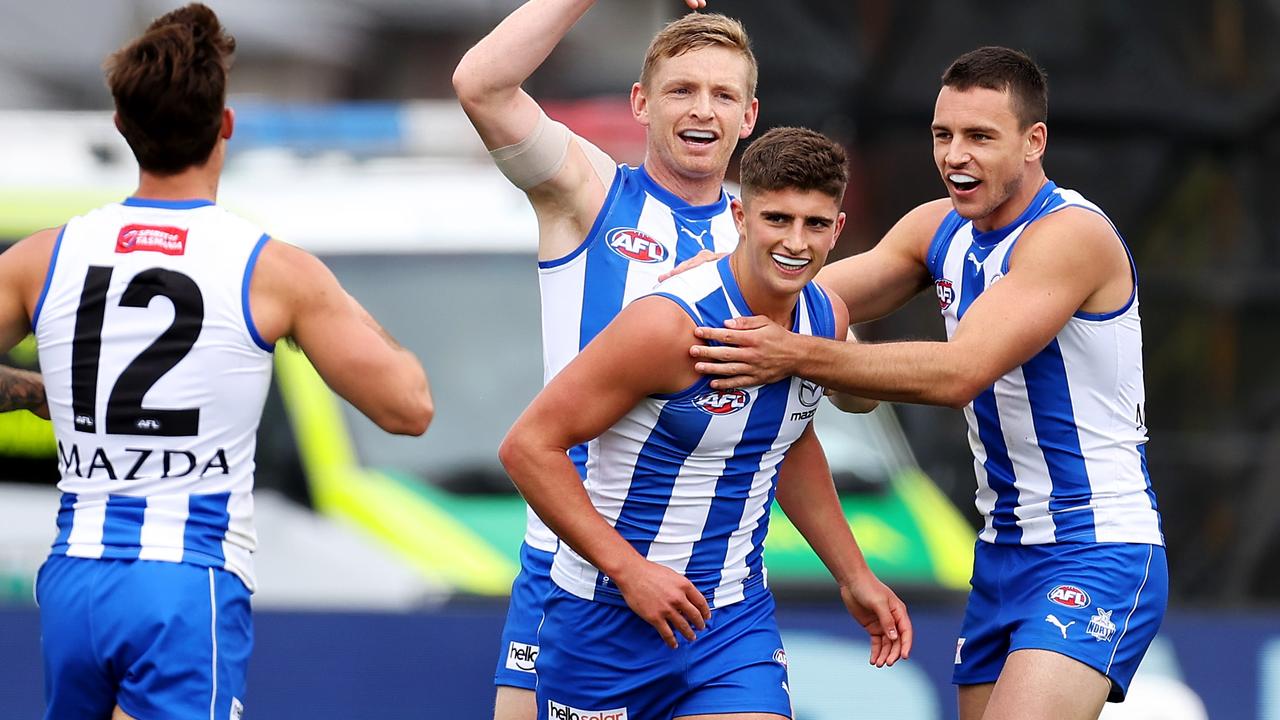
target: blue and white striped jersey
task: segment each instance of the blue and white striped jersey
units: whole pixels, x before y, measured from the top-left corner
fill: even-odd
[[[1045,349],[995,382],[965,408],[978,485],[975,504],[986,522],[979,539],[1000,544],[1039,544],[1065,542],[1127,542],[1163,545],[1161,521],[1147,469],[1141,329],[1135,267],[1133,296],[1124,307],[1110,314],[1076,313]],[[1063,208],[1078,207],[1106,215],[1081,195],[1047,182],[1021,216],[1003,228],[981,233],[953,210],[944,218],[930,246],[928,259],[949,338],[974,299],[1009,271],[1009,258],[1021,234],[1035,221]]]
[[[687,576],[714,608],[729,605],[766,588],[763,548],[780,462],[810,422],[824,391],[819,385],[797,378],[736,390],[714,391],[705,377],[681,392],[646,398],[588,446],[586,489],[596,509],[640,554]],[[663,283],[654,294],[673,300],[701,326],[721,327],[728,318],[751,315],[726,259],[706,264]],[[559,546],[550,576],[563,589],[585,599],[625,603],[616,586],[564,543]],[[829,299],[817,285],[809,284],[797,300],[792,329],[798,333],[834,338],[835,320]]]
[[[59,456],[61,503],[52,553],[84,558],[147,559],[226,568],[254,589],[252,554],[256,542],[252,519],[255,436],[272,373],[272,347],[257,334],[248,305],[250,277],[267,235],[208,201],[160,201],[131,198],[70,220],[59,236],[33,322]]]
[[[654,289],[658,276],[703,250],[730,252],[739,241],[726,192],[713,204],[693,207],[651,179],[644,168],[619,165],[597,220],[579,247],[562,259],[539,262],[545,383],[556,375],[630,302]],[[532,511],[528,512],[526,544],[549,553],[556,549],[558,539]],[[570,453],[581,473],[585,467],[585,446],[579,446]]]

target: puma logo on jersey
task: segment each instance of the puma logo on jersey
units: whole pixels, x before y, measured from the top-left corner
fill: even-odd
[[[667,258],[668,254],[665,246],[637,229],[623,228],[612,231],[609,235],[607,241],[608,246],[617,254],[629,260],[648,264],[661,262]]]
[[[1066,639],[1067,635],[1067,629],[1072,625],[1076,624],[1074,620],[1063,625],[1053,614],[1048,614],[1044,619],[1060,629],[1063,638]]]
[[[703,242],[705,236],[708,230],[705,229],[696,234],[687,228],[680,225],[680,230],[687,235],[700,243]]]
[[[126,225],[119,231],[115,253],[131,253],[137,251],[158,252],[173,256],[184,255],[188,229],[168,226],[135,225]]]
[[[981,261],[978,260],[975,253],[971,252],[968,255],[968,260],[974,264],[975,268],[975,272],[981,269],[982,265]]]

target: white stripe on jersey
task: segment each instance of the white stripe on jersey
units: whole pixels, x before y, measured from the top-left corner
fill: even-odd
[[[183,561],[186,523],[189,505],[189,495],[156,495],[148,497],[144,523],[140,532],[141,548],[138,555],[139,559],[178,562]]]

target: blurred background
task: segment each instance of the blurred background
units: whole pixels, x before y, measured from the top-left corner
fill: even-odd
[[[449,78],[462,53],[520,3],[515,0],[211,0],[239,44],[229,99],[239,118],[219,202],[323,257],[348,288],[429,368],[437,396],[439,418],[423,440],[389,439],[327,391],[301,356],[282,347],[259,443],[257,642],[246,706],[255,718],[488,716],[498,637],[523,525],[522,506],[495,460],[496,443],[541,384],[534,221],[523,197],[497,174],[453,98]],[[853,180],[845,201],[850,222],[836,254],[865,251],[909,208],[944,194],[931,160],[929,126],[940,74],[954,56],[983,44],[1004,44],[1030,52],[1050,77],[1048,175],[1103,206],[1124,235],[1137,261],[1144,322],[1150,470],[1164,517],[1171,572],[1171,612],[1127,703],[1103,717],[1280,718],[1280,488],[1280,385],[1275,334],[1280,325],[1280,212],[1265,179],[1280,161],[1280,7],[1276,0],[1013,2],[1002,0],[712,0],[711,8],[743,19],[760,62],[761,126],[806,125],[841,139],[852,154]],[[860,419],[825,411],[817,418],[847,513],[876,570],[907,597],[917,622],[918,649],[908,664],[884,672],[866,669],[864,636],[842,613],[831,580],[782,516],[766,542],[788,650],[798,719],[954,717],[950,669],[972,554],[974,479],[962,415],[945,409],[895,405]],[[137,167],[113,128],[100,66],[105,56],[177,2],[165,0],[0,1],[0,246],[132,191]],[[56,451],[49,425],[24,412],[0,415],[0,705],[5,717],[37,717],[43,707],[32,579],[54,535]],[[652,33],[684,10],[679,0],[601,0],[525,86],[552,114],[626,163],[643,160],[643,133],[625,101]],[[870,339],[943,337],[934,297],[925,293],[896,315],[859,329]],[[0,357],[0,363],[39,368],[31,341]]]

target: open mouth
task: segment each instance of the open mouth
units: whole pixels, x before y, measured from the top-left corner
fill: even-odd
[[[681,139],[688,144],[696,146],[706,146],[715,143],[718,137],[714,132],[706,130],[686,130],[677,134]]]
[[[804,270],[810,263],[812,259],[804,258],[798,258],[771,252],[771,257],[777,266],[785,272],[791,274],[798,273]]]
[[[970,175],[963,173],[951,173],[947,175],[947,179],[954,189],[960,193],[967,193],[977,188],[982,182],[982,181]]]

